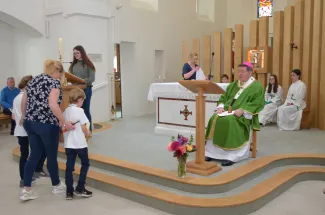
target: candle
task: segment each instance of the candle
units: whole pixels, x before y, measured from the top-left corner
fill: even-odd
[[[60,36],[59,41],[59,57],[61,64],[62,62],[62,39]]]

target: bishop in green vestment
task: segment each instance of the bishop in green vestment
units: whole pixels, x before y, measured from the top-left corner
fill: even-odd
[[[239,79],[229,84],[224,94],[219,99],[216,113],[211,116],[206,131],[206,160],[209,161],[213,159],[222,160],[222,166],[229,166],[248,157],[250,152],[250,134],[252,129],[259,130],[260,126],[258,117],[258,113],[264,108],[264,90],[261,84],[252,77],[253,66],[248,62],[239,65],[237,70]],[[231,113],[227,112],[231,109]]]

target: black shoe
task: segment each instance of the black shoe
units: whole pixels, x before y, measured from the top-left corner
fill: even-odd
[[[221,166],[231,166],[235,163],[234,162],[229,160],[224,160],[226,161],[221,162]]]
[[[74,192],[75,195],[78,196],[88,198],[92,196],[92,192],[87,190],[87,189],[84,188],[83,190],[77,190],[77,188]]]
[[[205,161],[209,162],[212,161],[212,158],[208,157],[205,157]]]
[[[72,200],[74,196],[73,192],[67,192],[66,195],[66,200]]]

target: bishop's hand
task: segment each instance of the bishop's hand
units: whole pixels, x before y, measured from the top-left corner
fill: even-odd
[[[224,108],[220,108],[222,107],[218,108],[217,109],[216,113],[219,114],[220,114],[224,112],[225,112]]]
[[[234,113],[235,116],[240,117],[242,116],[244,112],[243,111],[242,109],[237,109]]]

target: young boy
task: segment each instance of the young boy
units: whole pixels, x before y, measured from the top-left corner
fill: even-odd
[[[81,107],[83,104],[85,97],[84,91],[79,88],[75,88],[70,91],[69,97],[69,101],[70,105],[66,109],[63,114],[66,121],[70,121],[75,124],[75,129],[68,131],[64,131],[64,145],[67,158],[66,165],[66,169],[65,180],[67,188],[66,197],[67,201],[73,199],[74,195],[78,196],[87,197],[91,197],[93,193],[85,189],[85,185],[87,174],[89,167],[89,163],[87,143],[85,136],[89,136],[91,132],[87,129],[86,125],[89,121]],[[73,173],[77,154],[81,161],[81,167],[79,179],[78,184],[75,191],[73,185]]]

